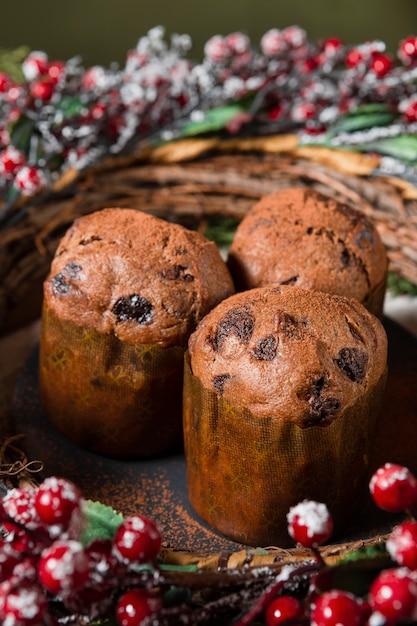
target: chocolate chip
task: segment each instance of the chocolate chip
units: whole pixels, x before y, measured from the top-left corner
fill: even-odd
[[[342,249],[341,256],[341,262],[343,267],[347,267],[349,265],[350,261],[350,254],[349,250],[345,247]]]
[[[186,282],[190,282],[194,281],[194,277],[191,273],[186,273],[187,267],[180,265],[174,265],[164,269],[159,273],[160,277],[166,280],[178,280]]]
[[[297,275],[283,281],[282,280],[280,284],[283,285],[292,285],[296,283],[299,277],[298,275]]]
[[[231,378],[231,374],[220,374],[222,375],[218,375],[213,378],[213,386],[216,392],[220,395],[222,395],[224,391],[224,386],[227,380]]]
[[[80,264],[74,261],[71,261],[65,265],[64,270],[69,277],[73,279],[77,279],[78,278],[78,274],[81,272],[82,268]]]
[[[51,279],[52,284],[54,293],[59,296],[67,294],[70,290],[71,286],[63,273],[59,273],[54,276]]]
[[[133,320],[141,324],[149,323],[153,317],[153,305],[148,300],[141,296],[136,294],[119,298],[113,307],[112,311],[117,317],[119,322]]]
[[[355,348],[343,348],[339,351],[338,358],[334,361],[337,365],[349,379],[357,383],[361,382],[365,374],[368,358],[365,351]]]
[[[79,245],[84,246],[88,245],[93,242],[98,241],[102,241],[102,238],[99,236],[94,235],[86,239],[84,239],[84,238],[79,241]]]
[[[254,317],[246,308],[233,308],[219,321],[216,333],[211,340],[214,350],[220,350],[225,339],[231,335],[235,335],[242,343],[247,344],[250,340],[252,336],[254,327]]]
[[[258,341],[255,348],[251,352],[255,359],[259,360],[272,361],[276,357],[277,349],[277,340],[274,335],[270,335]]]
[[[312,395],[308,401],[309,409],[309,417],[304,419],[303,422],[305,426],[309,426],[317,424],[328,418],[333,416],[340,410],[341,404],[339,400],[333,397],[323,398]]]
[[[274,318],[276,331],[280,333],[289,338],[298,338],[302,335],[305,328],[306,324],[303,320],[298,320],[294,317],[284,312],[280,311],[276,313]]]

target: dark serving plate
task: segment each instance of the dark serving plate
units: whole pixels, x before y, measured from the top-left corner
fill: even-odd
[[[86,498],[97,500],[126,515],[138,513],[149,516],[161,526],[166,545],[174,549],[202,553],[214,553],[240,550],[243,546],[225,538],[208,527],[196,516],[188,502],[186,490],[186,470],[184,457],[181,450],[154,459],[120,460],[100,456],[80,448],[58,432],[49,422],[41,410],[38,391],[38,352],[36,349],[22,370],[15,392],[13,404],[13,418],[16,433],[25,433],[24,448],[29,458],[42,461],[45,475],[59,475],[73,480],[82,490]],[[384,319],[389,341],[389,372],[383,410],[376,436],[372,471],[387,461],[404,464],[417,474],[417,339],[393,321]],[[376,509],[369,496],[365,492],[361,509],[357,511],[354,524],[340,541],[355,541],[379,536],[389,531],[396,518]]]

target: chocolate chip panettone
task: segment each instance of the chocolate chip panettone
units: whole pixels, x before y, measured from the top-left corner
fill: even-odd
[[[387,339],[382,324],[356,300],[292,286],[274,288],[259,288],[236,294],[221,303],[203,319],[189,340],[189,365],[186,369],[184,416],[188,492],[191,504],[202,518],[227,536],[250,545],[288,545],[286,514],[291,506],[306,498],[325,502],[332,512],[337,532],[346,526],[362,494],[367,477],[369,453],[385,384],[387,357]]]
[[[387,255],[383,244],[376,228],[370,220],[356,209],[314,190],[301,188],[287,188],[265,196],[251,208],[238,227],[230,249],[228,263],[237,288],[241,290],[265,286],[290,284],[356,298],[372,312],[381,317],[385,291],[387,268]]]
[[[61,241],[52,264],[50,274],[45,282],[40,355],[40,380],[42,404],[47,415],[57,428],[80,445],[97,452],[114,456],[131,456],[156,454],[178,443],[182,439],[181,418],[183,356],[189,335],[207,312],[234,291],[232,280],[216,246],[195,232],[135,210],[110,208],[77,219]]]

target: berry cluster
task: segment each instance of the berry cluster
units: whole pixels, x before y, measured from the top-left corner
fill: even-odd
[[[3,498],[0,511],[2,532],[0,547],[0,621],[8,626],[24,626],[102,623],[106,618],[121,626],[217,623],[245,626],[255,623],[267,625],[358,626],[392,625],[417,621],[417,522],[412,517],[395,527],[386,544],[388,566],[379,570],[364,595],[333,583],[338,579],[320,556],[319,546],[330,539],[332,531],[332,518],[325,504],[305,499],[288,512],[288,532],[296,543],[312,551],[312,557],[281,567],[262,567],[205,577],[204,571],[185,572],[178,566],[171,571],[160,564],[161,534],[154,522],[140,515],[119,520],[110,537],[97,537],[89,541],[83,540],[86,523],[86,503],[76,486],[66,479],[49,477],[37,488],[19,487],[11,490]],[[407,468],[389,463],[376,471],[370,482],[370,491],[376,505],[390,512],[408,511],[411,515],[417,504],[417,480]]]
[[[146,617],[158,612],[161,600],[143,587],[141,567],[145,565],[149,571],[144,580],[150,578],[161,544],[161,534],[153,522],[143,517],[137,516],[124,519],[112,539],[96,539],[85,545],[81,540],[86,520],[84,514],[84,501],[77,487],[66,479],[52,477],[44,480],[37,489],[29,487],[18,487],[8,492],[2,500],[0,517],[3,531],[0,546],[0,622],[12,626],[30,626],[44,623],[59,624],[63,615],[88,616],[88,620],[105,616],[107,611],[115,606],[118,623],[122,626],[138,625]]]
[[[153,28],[128,53],[124,67],[83,67],[78,57],[66,61],[50,60],[44,51],[32,51],[20,64],[21,81],[0,71],[0,191],[7,206],[13,206],[22,194],[29,196],[52,186],[67,169],[81,171],[108,156],[126,153],[133,145],[137,150],[142,141],[168,140],[209,131],[266,133],[291,132],[332,143],[338,145],[338,123],[343,116],[368,106],[383,107],[365,128],[378,128],[382,137],[414,133],[417,120],[417,97],[414,92],[417,75],[417,37],[411,36],[400,42],[396,60],[386,52],[384,42],[374,41],[355,46],[345,46],[337,37],[311,43],[302,27],[292,26],[282,29],[272,28],[262,37],[258,47],[253,46],[247,36],[240,32],[214,36],[206,42],[203,60],[198,64],[185,57],[192,45],[189,35],[173,35],[170,44],[165,43],[163,27]],[[209,115],[220,108],[227,109],[220,117]],[[325,134],[332,128],[331,137]]]

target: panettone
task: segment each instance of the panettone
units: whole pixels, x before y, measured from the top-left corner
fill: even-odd
[[[356,298],[376,315],[382,316],[387,270],[387,258],[386,251],[376,228],[369,218],[345,203],[308,188],[287,188],[265,196],[251,208],[238,227],[229,252],[228,264],[237,288],[241,290],[265,286],[275,286],[288,284]]]
[[[181,412],[183,356],[189,335],[204,315],[224,298],[234,293],[232,280],[216,246],[198,233],[136,210],[111,208],[77,219],[61,241],[52,264],[50,274],[45,282],[40,355],[40,386],[42,405],[51,422],[62,432],[80,445],[96,452],[113,456],[149,456],[170,448],[182,439]]]
[[[187,468],[187,485],[190,501],[198,514],[212,526],[229,537],[250,545],[287,545],[288,541],[285,516],[291,506],[306,498],[325,502],[333,513],[336,533],[347,525],[360,498],[368,470],[369,453],[385,384],[387,359],[387,339],[382,324],[356,300],[292,286],[260,288],[236,294],[221,303],[204,318],[190,338],[185,380],[184,421]]]

